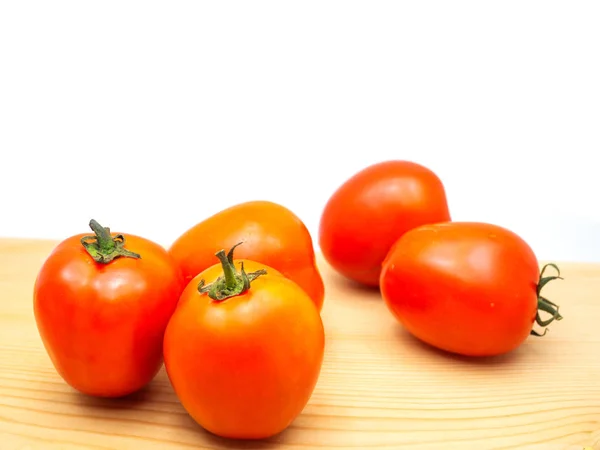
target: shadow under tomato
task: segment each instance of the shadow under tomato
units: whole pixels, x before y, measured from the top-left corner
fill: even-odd
[[[326,281],[326,287],[333,287],[340,290],[347,291],[352,291],[364,296],[367,298],[374,298],[381,299],[379,287],[368,286],[355,281],[335,272],[330,272],[327,277]]]
[[[224,448],[234,450],[267,450],[280,448],[281,444],[277,442],[277,437],[272,437],[265,440],[239,440],[223,438],[206,432],[207,434],[207,441],[209,442],[217,448]]]
[[[230,439],[219,436],[201,427],[187,412],[185,415],[180,416],[180,423],[177,425],[184,428],[193,430],[198,436],[198,445],[208,445],[212,448],[218,448],[236,450],[267,450],[280,448],[283,437],[288,430],[285,430],[278,434],[267,439],[249,440],[251,439]]]
[[[396,333],[402,343],[407,347],[409,347],[409,351],[420,352],[431,355],[437,358],[441,358],[447,361],[452,361],[472,365],[491,366],[513,364],[523,357],[527,350],[524,345],[511,352],[494,356],[467,356],[443,350],[433,346],[419,339],[399,324],[397,324]]]
[[[131,394],[120,397],[111,398],[109,397],[98,397],[87,395],[77,391],[73,390],[76,394],[77,401],[79,405],[87,408],[104,409],[137,409],[143,404],[151,401],[156,395],[155,389],[153,387],[151,383],[138,391]]]

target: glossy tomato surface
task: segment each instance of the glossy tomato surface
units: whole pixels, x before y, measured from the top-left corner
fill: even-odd
[[[384,263],[381,278],[381,293],[390,310],[409,332],[423,341],[440,349],[469,356],[485,356],[506,353],[520,346],[530,334],[538,311],[538,298],[537,289],[540,273],[537,259],[529,245],[512,231],[492,224],[455,222],[423,226],[408,232],[393,246]]]
[[[237,439],[259,439],[275,435],[285,429],[300,414],[310,398],[320,373],[324,351],[324,331],[319,312],[304,290],[272,268],[252,261],[243,260],[246,271],[251,272],[266,268],[267,273],[252,281],[249,291],[217,302],[198,290],[198,284],[203,278],[208,285],[224,272],[219,265],[211,266],[189,283],[165,333],[164,352],[167,373],[178,398],[189,413],[202,427],[219,436]],[[236,260],[235,265],[240,272],[242,260]]]
[[[424,166],[408,161],[385,161],[368,167],[357,173],[340,186],[328,201],[322,213],[319,230],[319,244],[325,258],[335,270],[351,280],[370,286],[378,286],[382,262],[394,242],[408,230],[424,224],[449,221],[450,217],[444,186],[436,174]]]
[[[304,223],[290,210],[279,204],[267,201],[253,201],[235,205],[219,212],[188,229],[170,247],[169,252],[179,265],[187,282],[215,263],[215,253],[222,248],[230,248],[241,242],[244,243],[235,250],[237,258],[254,260],[276,269],[302,287],[313,300],[320,311],[324,300],[324,284],[316,263],[312,238]]]
[[[34,287],[34,311],[36,323],[43,343],[57,371],[70,386],[86,394],[103,397],[119,397],[137,391],[151,381],[162,365],[162,346],[164,331],[184,286],[179,270],[162,246],[141,237],[126,235],[126,248],[139,254],[141,258],[120,257],[105,264],[94,261],[81,244],[81,235],[67,238],[55,248],[41,268]]]

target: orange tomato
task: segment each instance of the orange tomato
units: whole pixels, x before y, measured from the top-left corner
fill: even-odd
[[[260,439],[275,435],[285,429],[302,411],[312,394],[320,373],[324,351],[324,331],[319,311],[304,290],[276,270],[258,262],[247,260],[236,260],[239,270],[235,268],[232,249],[227,257],[223,251],[216,253],[222,263],[211,266],[194,278],[187,286],[165,332],[164,353],[166,371],[176,394],[184,407],[195,421],[212,433],[226,438],[247,439]]]
[[[407,231],[422,224],[450,221],[450,215],[445,192],[442,182],[430,169],[409,161],[384,161],[370,166],[357,173],[340,186],[329,199],[322,213],[319,231],[319,244],[324,257],[336,271],[348,278],[368,286],[378,287],[382,262],[394,242]]]
[[[138,236],[112,233],[93,220],[89,223],[96,236],[77,235],[66,239],[55,248],[44,263],[35,282],[34,293],[34,316],[43,343],[58,373],[69,385],[83,393],[103,397],[119,397],[135,392],[151,381],[162,365],[162,345],[164,331],[184,286],[179,270],[164,248],[153,242]]]
[[[238,258],[254,260],[276,269],[302,287],[312,299],[319,310],[321,310],[324,298],[324,284],[316,264],[312,238],[303,222],[288,209],[276,203],[265,201],[253,201],[239,204],[223,210],[190,228],[177,239],[168,251],[178,264],[187,282],[204,270],[214,264],[214,248],[230,248],[240,242],[245,243],[238,250]]]
[[[467,222],[455,222],[422,226],[407,232],[393,246],[386,258],[381,275],[381,293],[390,310],[409,332],[426,343],[443,350],[469,356],[491,356],[509,352],[521,345],[530,334],[539,335],[533,328],[534,324],[547,327],[553,320],[562,319],[557,306],[541,295],[542,288],[550,281],[560,278],[560,274],[545,276],[547,267],[559,268],[551,264],[540,271],[535,254],[526,242],[512,231],[492,224]],[[550,313],[549,319],[542,319],[540,312]]]

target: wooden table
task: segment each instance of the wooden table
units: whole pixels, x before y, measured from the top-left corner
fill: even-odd
[[[0,239],[0,450],[145,449],[380,449],[565,449],[600,448],[600,265],[561,264],[565,280],[548,284],[545,293],[560,304],[565,319],[552,325],[548,334],[542,339],[531,338],[513,354],[491,359],[467,359],[432,350],[407,334],[387,311],[378,294],[354,288],[321,263],[328,293],[323,313],[327,336],[326,355],[320,380],[309,404],[289,429],[270,441],[245,443],[222,440],[206,433],[188,416],[176,398],[163,370],[147,389],[125,400],[99,400],[80,395],[67,386],[54,370],[38,336],[32,313],[32,286],[39,267],[53,247],[55,242]]]

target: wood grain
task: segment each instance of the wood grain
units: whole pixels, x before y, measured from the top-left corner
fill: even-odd
[[[523,449],[600,450],[600,334],[597,327],[600,317],[600,265],[561,264],[565,280],[547,285],[548,296],[559,303],[565,319],[553,325],[544,339],[529,339],[520,349],[504,357],[476,360],[458,357],[430,349],[407,334],[391,317],[377,293],[355,287],[335,274],[321,261],[327,294],[323,315],[327,336],[326,355],[320,380],[309,404],[289,429],[272,440],[257,442],[224,441],[205,432],[190,419],[175,397],[164,371],[142,392],[122,400],[97,400],[76,393],[57,375],[43,349],[32,315],[32,286],[39,267],[56,243],[44,241],[0,239],[0,440],[0,450],[149,449],[416,449]]]

